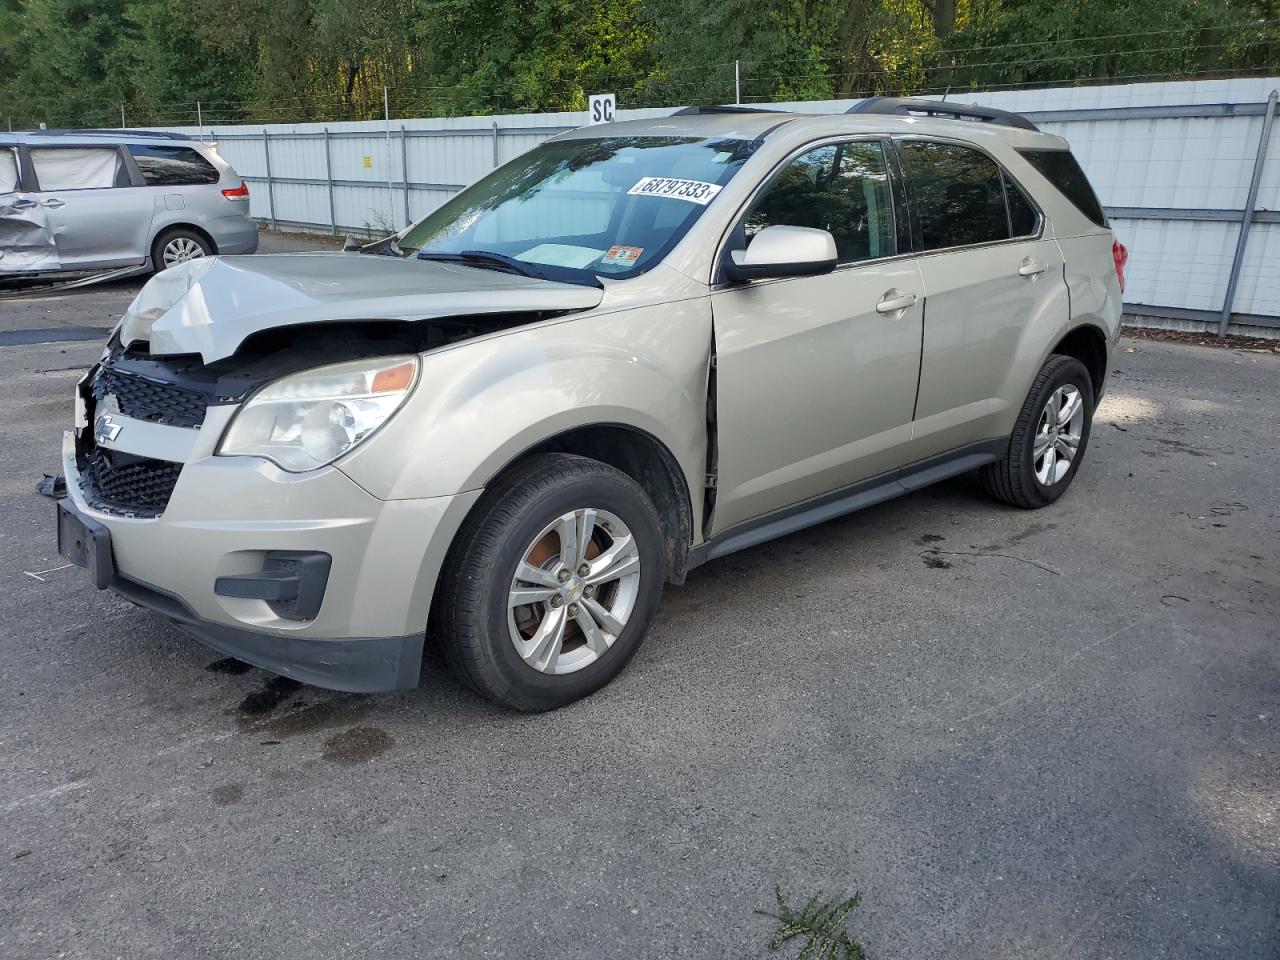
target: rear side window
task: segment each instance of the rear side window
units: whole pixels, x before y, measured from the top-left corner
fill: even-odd
[[[992,159],[980,151],[956,144],[922,141],[902,141],[899,146],[916,224],[919,251],[926,251],[1010,239],[1010,230],[1000,169]]]
[[[170,186],[212,184],[217,183],[220,177],[218,170],[195,150],[191,148],[145,144],[128,146],[147,185]]]
[[[1043,150],[1019,149],[1019,153],[1043,176],[1048,180],[1084,215],[1095,224],[1104,227],[1109,224],[1101,205],[1078,162],[1069,150]]]
[[[746,217],[744,226],[747,242],[763,228],[775,225],[800,226],[828,230],[835,238],[838,262],[842,264],[894,255],[896,248],[891,194],[883,147],[879,142],[853,141],[814,148],[788,164],[766,188]]]

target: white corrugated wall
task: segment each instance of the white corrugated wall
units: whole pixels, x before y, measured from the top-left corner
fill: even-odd
[[[1040,128],[1067,138],[1112,217],[1115,233],[1130,249],[1126,303],[1133,307],[1163,308],[1171,315],[1221,311],[1240,223],[1222,216],[1243,211],[1263,120],[1256,108],[1280,82],[1279,77],[994,92],[951,98],[1035,115],[1056,111],[1228,104],[1255,107],[1251,115],[1161,118],[1036,118]],[[382,121],[221,126],[202,131],[218,141],[220,151],[250,183],[253,216],[288,226],[384,233],[425,215],[463,187],[557,132],[586,123],[584,112],[405,120]],[[1280,222],[1254,222],[1242,266],[1233,312],[1261,323],[1280,316]],[[1280,207],[1280,129],[1276,123],[1255,210],[1275,212]],[[802,112],[843,112],[854,100],[772,104]],[[668,109],[618,110],[619,120],[668,115]],[[1195,212],[1196,219],[1167,219],[1169,210]],[[269,138],[271,182],[268,187],[265,135]],[[1205,210],[1221,219],[1203,218]],[[195,128],[172,128],[195,134]]]

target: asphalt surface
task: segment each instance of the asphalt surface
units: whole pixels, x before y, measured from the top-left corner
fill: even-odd
[[[666,594],[659,622],[629,669],[603,693],[549,716],[513,715],[481,702],[435,668],[415,693],[358,697],[298,686],[223,660],[159,620],[93,588],[55,555],[51,503],[32,492],[41,472],[55,469],[73,383],[101,348],[91,340],[0,347],[0,571],[5,599],[0,628],[0,956],[7,958],[765,957],[775,883],[791,898],[863,893],[848,925],[874,958],[1213,958],[1276,960],[1280,943],[1280,355],[1125,340],[1081,475],[1057,506],[1030,514],[993,504],[968,477],[710,564]],[[125,284],[36,303],[0,302],[0,330],[110,325],[137,287]]]

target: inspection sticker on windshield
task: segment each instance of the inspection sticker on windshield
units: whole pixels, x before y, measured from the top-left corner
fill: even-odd
[[[721,189],[720,185],[694,180],[652,177],[646,177],[641,179],[627,191],[629,195],[666,197],[684,200],[700,205],[707,205]]]
[[[615,245],[610,247],[601,260],[602,265],[620,266],[628,268],[634,266],[643,252],[643,247]]]

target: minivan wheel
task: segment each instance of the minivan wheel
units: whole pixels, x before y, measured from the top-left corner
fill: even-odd
[[[152,250],[152,260],[153,268],[158,271],[195,259],[211,255],[213,251],[208,241],[196,232],[181,227],[165,231],[155,240]]]
[[[499,704],[530,712],[554,709],[591,694],[616,676],[639,648],[657,606],[665,576],[661,528],[657,512],[641,487],[625,474],[601,462],[569,454],[547,454],[527,459],[488,489],[456,539],[443,574],[434,623],[443,652],[455,671],[477,691]]]
[[[1010,441],[1008,457],[981,469],[981,477],[985,487],[997,499],[1023,508],[1038,508],[1052,503],[1067,489],[1079,468],[1087,446],[1094,409],[1094,398],[1091,379],[1083,363],[1071,357],[1056,355],[1050,357],[1036,378],[1016,422]]]

